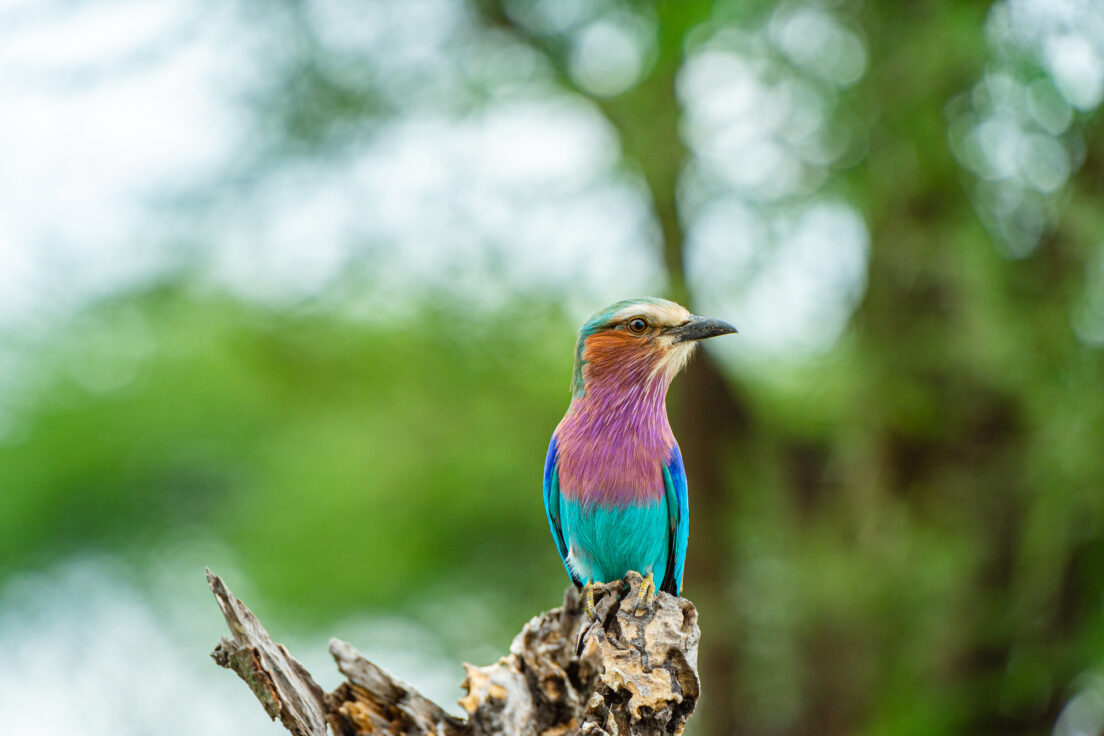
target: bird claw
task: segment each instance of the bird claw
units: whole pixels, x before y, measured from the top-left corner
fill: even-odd
[[[634,615],[640,616],[652,609],[655,603],[657,596],[653,573],[649,573],[641,582],[638,594],[633,609]],[[584,585],[583,592],[583,610],[588,620],[594,622],[598,617],[594,597],[594,589],[595,583],[589,582]]]
[[[583,602],[583,609],[586,620],[584,624],[580,626],[576,642],[575,652],[576,656],[580,656],[582,652],[586,635],[593,627],[598,622],[598,618],[595,606],[593,588],[593,583],[588,582],[584,585]]]
[[[634,607],[634,615],[638,617],[650,611],[656,600],[656,592],[653,573],[649,573],[642,581]]]

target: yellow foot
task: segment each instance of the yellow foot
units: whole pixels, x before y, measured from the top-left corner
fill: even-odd
[[[654,575],[650,572],[641,584],[634,608],[634,615],[639,616],[648,611],[654,602],[656,590],[654,583]]]
[[[589,582],[584,585],[583,605],[586,621],[581,624],[578,633],[575,651],[576,656],[581,655],[585,639],[588,632],[598,623],[598,619],[595,607],[593,588],[595,583]]]
[[[596,614],[593,589],[593,582],[588,582],[584,587],[584,611],[589,619],[593,620],[593,619],[597,618]]]

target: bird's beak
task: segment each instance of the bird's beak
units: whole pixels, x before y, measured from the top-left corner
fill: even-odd
[[[676,343],[695,341],[727,334],[738,333],[737,329],[729,323],[720,320],[694,315],[690,319],[672,330]]]

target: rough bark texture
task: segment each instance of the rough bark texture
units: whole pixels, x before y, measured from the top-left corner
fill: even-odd
[[[467,676],[462,684],[468,694],[458,701],[468,717],[456,717],[368,660],[343,640],[331,639],[330,652],[347,680],[327,695],[282,645],[276,644],[245,605],[233,596],[219,577],[208,571],[208,581],[233,636],[221,640],[212,655],[217,663],[234,671],[249,685],[269,715],[298,736],[325,736],[328,725],[337,736],[368,734],[418,735],[531,736],[579,733],[595,736],[619,734],[647,735],[680,734],[698,699],[697,648],[699,637],[696,609],[689,601],[660,592],[652,606],[638,615],[633,610],[642,580],[637,574],[595,589],[597,618],[589,622],[582,611],[577,590],[568,588],[563,605],[531,619],[513,641],[508,654],[490,666],[465,665]]]

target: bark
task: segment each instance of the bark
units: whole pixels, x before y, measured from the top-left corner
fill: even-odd
[[[219,665],[234,670],[257,696],[268,715],[297,736],[326,736],[328,726],[335,736],[367,734],[403,736],[490,736],[499,734],[530,736],[578,733],[594,736],[609,734],[657,735],[681,733],[698,700],[697,649],[699,635],[696,610],[690,601],[661,592],[647,610],[633,611],[642,579],[635,573],[595,589],[597,617],[591,622],[582,611],[578,591],[568,588],[563,605],[532,618],[515,638],[507,655],[485,668],[466,664],[465,696],[458,702],[467,716],[458,718],[359,654],[351,645],[333,638],[329,650],[346,681],[328,695],[282,645],[275,643],[250,610],[233,596],[220,578],[207,570],[208,581],[233,637],[222,639],[211,655]]]

